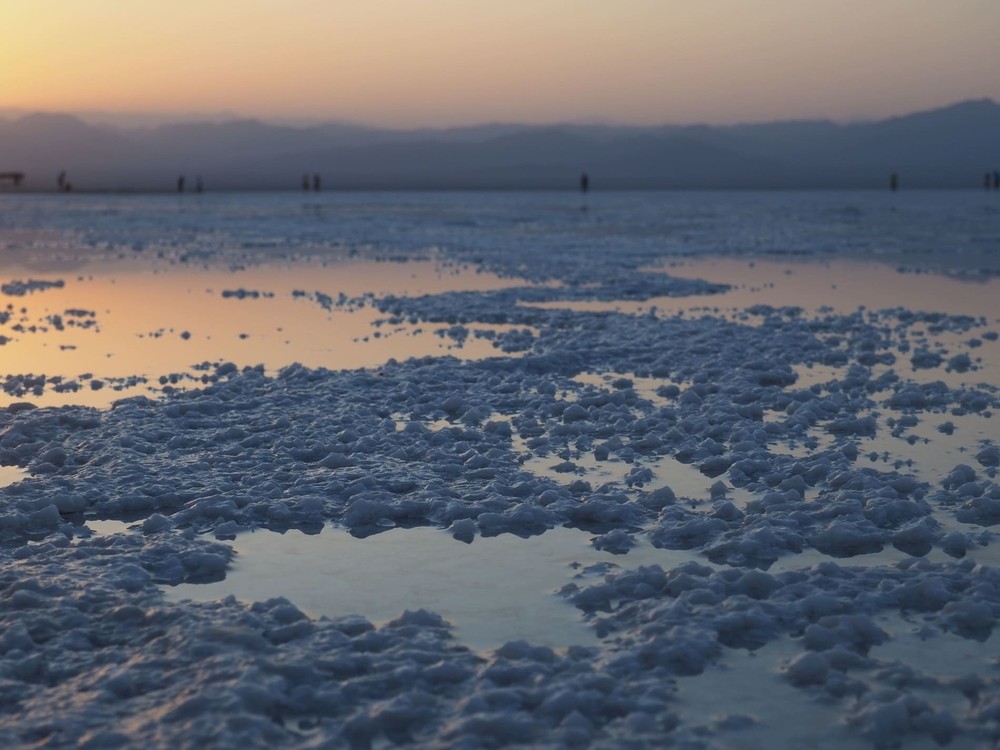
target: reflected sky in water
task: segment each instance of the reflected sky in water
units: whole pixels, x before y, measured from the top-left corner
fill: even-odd
[[[117,392],[107,379],[145,376],[149,386],[160,386],[159,378],[177,374],[200,375],[190,369],[196,364],[232,361],[240,367],[262,365],[271,373],[295,361],[307,366],[339,369],[378,366],[391,359],[448,354],[465,358],[480,358],[497,354],[489,340],[470,337],[460,349],[443,331],[446,325],[375,325],[385,316],[370,306],[335,305],[340,295],[353,299],[366,295],[422,295],[457,290],[490,290],[518,283],[489,274],[430,261],[386,262],[347,260],[305,264],[261,265],[238,269],[166,264],[152,268],[137,262],[87,266],[87,275],[31,274],[33,280],[65,280],[65,286],[0,298],[9,305],[10,318],[0,331],[9,340],[0,350],[0,375],[42,374],[80,380],[81,389],[60,392],[49,385],[41,395],[0,394],[5,403],[20,400],[49,405],[69,403],[102,406],[122,396],[147,391],[146,385]],[[3,280],[27,278],[7,270]],[[480,329],[507,330],[503,327],[481,325]],[[105,383],[95,391],[89,381]],[[182,377],[177,383],[182,387],[191,381]]]

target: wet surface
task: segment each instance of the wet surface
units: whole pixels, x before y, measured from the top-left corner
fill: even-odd
[[[1000,314],[991,213],[968,195],[710,195],[634,196],[463,196],[209,196],[203,201],[97,196],[61,203],[20,198],[0,229],[4,266],[4,403],[107,405],[125,395],[150,394],[105,410],[16,408],[0,411],[5,468],[0,518],[11,557],[3,666],[34,694],[38,725],[70,704],[37,686],[42,664],[79,676],[65,690],[106,712],[147,702],[156,727],[169,700],[202,718],[227,714],[233,703],[213,704],[213,694],[244,695],[268,728],[285,711],[289,724],[327,739],[361,715],[378,743],[389,743],[412,695],[436,737],[469,706],[495,728],[539,720],[538,739],[574,726],[587,739],[690,743],[719,747],[931,747],[931,734],[963,747],[1000,736],[985,704],[996,696],[997,543],[996,434]],[[461,684],[453,688],[421,684],[427,650]],[[262,673],[283,675],[268,697],[231,684],[232,663],[256,686]],[[520,675],[542,696],[525,709],[497,686]],[[155,694],[107,665],[141,664],[170,696]],[[977,706],[950,682],[954,671],[970,671],[986,698]],[[179,648],[165,660],[135,644],[151,629]],[[535,710],[567,696],[595,701],[561,713]],[[85,662],[88,633],[100,630],[109,648]],[[905,273],[922,257],[947,274]],[[318,694],[315,685],[344,687],[335,697]],[[372,684],[368,670],[402,679]]]
[[[87,276],[34,275],[35,281],[63,281],[62,285],[7,298],[12,314],[0,332],[7,340],[0,350],[0,373],[44,375],[48,388],[9,381],[0,403],[28,400],[37,405],[78,404],[103,407],[125,396],[160,392],[164,386],[189,387],[200,385],[205,370],[197,364],[231,362],[239,367],[263,365],[270,374],[293,362],[332,369],[376,367],[391,359],[451,354],[469,360],[498,354],[490,340],[471,335],[461,348],[447,334],[447,325],[384,324],[385,316],[365,302],[380,294],[413,295],[504,288],[515,283],[489,274],[428,261],[392,262],[347,260],[306,265],[259,265],[236,270],[214,267],[166,266],[149,269],[146,263],[89,264]],[[484,324],[476,330],[498,332],[508,327]]]

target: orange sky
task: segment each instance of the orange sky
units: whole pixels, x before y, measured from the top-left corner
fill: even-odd
[[[1000,100],[1000,0],[491,0],[174,0],[158,3],[135,0],[0,0],[0,108],[168,113],[232,111],[246,116],[342,119],[397,127],[488,122],[614,121],[631,123],[728,122],[810,117],[845,119],[881,117],[983,96]]]

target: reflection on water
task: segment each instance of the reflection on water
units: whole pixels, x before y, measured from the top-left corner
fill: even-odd
[[[128,533],[130,524],[123,521],[111,519],[103,519],[99,520],[93,519],[88,519],[85,525],[93,534],[100,536],[108,536],[121,533]]]
[[[590,534],[576,529],[557,528],[527,540],[508,534],[495,537],[478,537],[469,545],[452,539],[443,531],[430,528],[394,529],[360,540],[341,530],[327,528],[316,536],[293,531],[282,534],[264,531],[241,535],[233,543],[239,555],[224,581],[211,584],[185,584],[166,590],[170,599],[216,600],[231,594],[248,602],[283,596],[313,615],[339,616],[358,613],[376,622],[391,620],[404,610],[423,608],[435,611],[453,624],[458,638],[476,648],[493,648],[511,640],[524,639],[554,648],[597,641],[575,608],[554,593],[572,581],[580,567],[602,562],[630,566],[657,563],[666,569],[694,559],[688,552],[658,550],[645,543],[620,558],[589,545]]]
[[[16,466],[0,466],[0,487],[5,487],[14,484],[28,476],[27,470]]]
[[[490,290],[517,283],[487,274],[426,261],[398,262],[350,261],[262,266],[236,270],[176,265],[151,270],[137,264],[122,264],[81,277],[33,275],[32,280],[65,280],[65,286],[8,298],[10,316],[0,331],[8,340],[2,348],[0,375],[43,374],[64,379],[43,389],[9,381],[2,403],[25,399],[42,405],[78,404],[100,406],[137,391],[132,382],[137,375],[147,378],[151,387],[172,384],[183,387],[201,376],[190,368],[198,363],[231,361],[240,366],[262,365],[272,372],[296,361],[310,367],[345,369],[380,365],[393,358],[448,354],[474,359],[497,354],[490,341],[470,335],[460,350],[452,339],[437,334],[441,326],[375,325],[383,316],[371,307],[348,302],[366,295],[421,295],[453,290]]]
[[[825,307],[839,313],[851,313],[862,307],[872,310],[903,307],[907,309],[979,316],[984,314],[995,320],[1000,314],[1000,281],[996,277],[986,280],[965,280],[936,274],[904,273],[883,264],[844,260],[822,262],[752,261],[732,259],[714,259],[671,264],[665,269],[670,275],[730,284],[733,288],[717,298],[720,305],[729,308],[743,308],[754,305],[797,306],[810,311]]]
[[[690,722],[703,724],[725,732],[720,747],[740,748],[748,750],[767,750],[771,748],[809,748],[819,750],[842,750],[859,747],[858,739],[841,720],[843,708],[832,700],[817,700],[806,691],[796,688],[780,674],[781,664],[798,653],[798,645],[789,639],[778,639],[756,650],[727,649],[719,661],[710,665],[702,674],[677,681],[676,708]]]
[[[756,305],[801,307],[808,312],[826,308],[837,313],[852,313],[861,308],[873,310],[901,307],[916,311],[928,311],[977,316],[984,315],[994,323],[1000,315],[1000,280],[996,278],[969,280],[934,274],[904,273],[883,264],[844,259],[820,262],[803,259],[795,261],[748,260],[731,258],[675,261],[647,272],[665,272],[672,276],[730,285],[731,290],[710,296],[659,297],[644,301],[576,301],[541,303],[533,306],[589,311],[617,311],[634,314],[646,314],[652,309],[665,316],[679,313],[735,316],[746,308]]]

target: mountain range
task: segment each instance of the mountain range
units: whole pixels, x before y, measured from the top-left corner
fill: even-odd
[[[200,175],[207,189],[300,189],[304,175],[320,174],[324,189],[576,189],[581,172],[588,172],[593,189],[700,189],[887,188],[890,173],[898,173],[902,188],[981,188],[984,175],[1000,169],[1000,104],[984,98],[875,122],[840,124],[829,121],[788,121],[745,125],[633,126],[567,124],[546,126],[495,124],[447,129],[392,130],[336,123],[296,127],[246,119],[140,127],[92,124],[68,114],[36,113],[0,120],[0,172],[24,172],[21,190],[55,190],[58,173],[64,172],[76,190],[175,190],[178,176],[185,175],[189,189]]]

